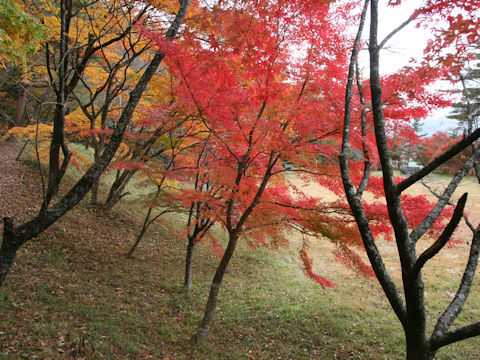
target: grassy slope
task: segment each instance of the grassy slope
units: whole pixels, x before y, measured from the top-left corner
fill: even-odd
[[[189,294],[182,290],[184,239],[177,238],[182,219],[172,216],[154,225],[132,260],[124,257],[141,223],[141,209],[124,204],[111,214],[83,203],[39,237],[23,247],[0,295],[0,358],[92,358],[217,359],[309,359],[403,359],[403,336],[399,325],[375,282],[356,277],[331,260],[327,246],[315,245],[317,253],[326,255],[315,260],[323,274],[338,284],[337,288],[325,291],[304,276],[298,262],[294,238],[291,249],[276,251],[261,249],[255,251],[242,244],[233,259],[221,292],[218,312],[206,343],[197,351],[191,351],[188,341],[202,315],[210,280],[218,260],[206,245],[199,245],[195,260],[193,289]],[[22,167],[22,183],[18,185],[16,200],[8,204],[8,212],[17,217],[27,205],[35,202],[32,196],[38,186],[34,170]],[[448,347],[437,359],[475,359],[479,357],[479,338]],[[479,284],[477,280],[465,317],[480,319]],[[441,281],[432,294],[443,294],[450,281]],[[433,268],[435,281],[442,277],[442,265]],[[434,310],[445,300],[431,301]]]

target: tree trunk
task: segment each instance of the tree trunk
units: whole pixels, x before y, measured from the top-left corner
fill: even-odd
[[[49,168],[48,187],[46,197],[46,202],[45,207],[47,207],[52,197],[56,195],[58,191],[58,176],[60,168],[59,166],[60,158],[60,147],[63,140],[62,132],[62,128],[64,119],[63,114],[63,105],[57,104],[55,108],[54,122],[54,126],[50,148],[49,157]]]
[[[91,195],[90,204],[93,205],[98,205],[99,203],[99,195],[100,177],[93,185],[91,191]]]
[[[95,205],[99,204],[99,190],[101,178],[101,175],[93,185],[91,191],[91,196],[90,203],[91,205]],[[94,157],[95,161],[97,161],[101,154],[101,152],[99,148],[99,144],[98,143],[95,147],[94,152]]]
[[[3,218],[4,222],[4,228],[2,244],[0,251],[0,287],[2,287],[4,281],[7,275],[14,260],[16,253],[20,246],[20,243],[18,242],[14,232],[14,227],[13,222],[11,218],[7,217]]]
[[[406,338],[406,352],[407,350],[406,359],[409,360],[429,360],[430,358],[428,343],[424,336],[418,337],[416,333],[410,334],[408,330],[405,332]]]
[[[17,101],[15,111],[13,117],[13,123],[9,121],[9,129],[15,127],[13,126],[18,126],[21,124],[21,120],[24,112],[26,101],[26,90],[23,84],[21,82],[20,85],[20,93],[17,99]]]
[[[129,182],[136,172],[138,170],[134,169],[135,170],[124,170],[121,174],[113,183],[110,188],[109,193],[105,202],[105,206],[109,211],[115,206],[122,197],[125,189]]]
[[[191,289],[192,275],[192,271],[193,257],[195,244],[193,239],[196,239],[189,236],[188,239],[188,243],[186,255],[185,272],[185,276],[184,287],[189,290]]]
[[[143,238],[149,225],[151,224],[150,219],[151,214],[153,209],[149,208],[141,230],[135,242],[130,249],[126,255],[127,257],[131,257],[133,253]]]
[[[474,168],[478,183],[480,184],[480,161],[479,156],[480,158],[480,152],[475,144],[473,144],[472,147],[472,155],[474,159]]]
[[[67,5],[65,1],[61,0],[60,20],[61,25],[60,34],[60,62],[58,65],[58,84],[55,90],[56,96],[56,103],[53,122],[53,131],[50,145],[49,160],[49,172],[47,189],[43,205],[41,211],[46,211],[51,200],[57,194],[61,180],[66,170],[70,158],[65,139],[65,108],[68,92],[66,84],[67,80],[67,69],[68,65],[67,52],[67,21],[66,17],[67,9]],[[60,168],[60,150],[62,148],[64,156],[62,165]],[[48,51],[46,56],[49,57]]]
[[[209,296],[203,318],[195,334],[191,339],[191,342],[194,347],[198,347],[204,340],[209,330],[217,304],[219,290],[228,264],[234,252],[238,238],[238,234],[235,232],[229,234],[229,240],[227,248],[218,266],[210,288]]]

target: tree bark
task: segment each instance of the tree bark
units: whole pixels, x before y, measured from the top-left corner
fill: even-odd
[[[20,82],[20,93],[17,99],[17,101],[15,111],[13,117],[13,123],[9,121],[9,129],[15,127],[13,126],[18,126],[21,124],[21,120],[24,112],[26,101],[26,89],[24,84]]]
[[[16,253],[20,246],[20,244],[15,233],[14,225],[12,219],[8,217],[3,217],[4,224],[4,228],[2,245],[0,249],[0,287],[2,286],[11,266],[13,263]]]
[[[136,240],[126,255],[127,257],[131,257],[133,253],[143,238],[150,223],[150,217],[153,210],[154,209],[150,208],[149,209],[146,216],[141,230]]]
[[[135,174],[137,170],[133,169],[134,170],[124,170],[120,175],[112,184],[109,191],[107,198],[104,205],[105,205],[106,209],[111,210],[118,202],[123,196],[126,187],[132,178]]]
[[[192,277],[192,273],[193,257],[195,244],[194,241],[196,239],[189,236],[188,238],[188,242],[186,255],[185,270],[185,274],[184,287],[189,290],[191,289]]]
[[[216,308],[219,291],[226,269],[233,254],[238,240],[238,236],[235,232],[229,234],[229,240],[227,248],[218,266],[210,288],[209,296],[203,318],[195,334],[191,339],[192,346],[198,347],[204,340],[210,328]]]
[[[406,359],[409,360],[429,360],[429,353],[428,341],[425,335],[418,337],[417,336],[414,331],[408,330],[405,331],[406,345],[406,352],[407,350]]]

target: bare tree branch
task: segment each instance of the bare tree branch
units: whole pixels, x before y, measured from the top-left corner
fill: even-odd
[[[415,276],[417,275],[427,261],[432,258],[446,245],[462,218],[465,205],[467,198],[467,193],[465,193],[459,200],[455,209],[452,217],[449,223],[444,230],[436,242],[433,244],[420,255],[411,271],[410,270],[410,275]]]
[[[480,247],[480,224],[476,230],[473,237],[468,262],[459,287],[453,300],[439,319],[432,334],[430,347],[436,348],[470,337],[480,335],[480,322],[448,332],[448,330],[461,311],[470,291],[478,262]]]
[[[395,29],[389,34],[385,37],[383,41],[378,45],[378,51],[383,48],[388,41],[396,34],[413,21],[415,18],[414,14],[413,13],[410,17],[399,26]]]
[[[469,146],[475,141],[480,138],[480,128],[479,128],[455,144],[449,149],[442,154],[437,157],[428,164],[418,171],[406,179],[401,182],[397,185],[397,192],[401,193],[416,182],[429,174],[437,168]]]
[[[416,226],[414,230],[410,233],[410,237],[412,241],[417,242],[428,230],[437,219],[446,206],[450,201],[450,199],[458,185],[466,174],[469,172],[473,165],[473,160],[471,157],[464,165],[464,166],[455,173],[452,179],[437,203],[427,216],[423,219],[421,223]]]

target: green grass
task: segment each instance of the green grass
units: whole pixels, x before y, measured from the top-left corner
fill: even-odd
[[[57,358],[112,359],[398,359],[404,358],[404,340],[402,330],[377,283],[357,276],[347,270],[339,270],[329,253],[313,260],[326,266],[316,270],[338,284],[336,288],[324,290],[305,276],[298,260],[298,245],[292,235],[291,248],[274,251],[265,249],[252,250],[242,242],[232,260],[220,292],[218,309],[208,338],[199,349],[192,349],[189,340],[202,316],[210,284],[218,259],[205,245],[198,245],[195,254],[193,287],[189,293],[183,289],[183,260],[186,242],[177,236],[183,225],[182,217],[171,215],[153,225],[131,260],[124,256],[141,225],[143,210],[138,204],[124,203],[109,213],[84,201],[39,237],[22,248],[0,294],[0,359],[53,359]],[[432,319],[448,302],[445,292],[455,290],[458,278],[445,276],[444,264],[432,265],[431,277],[426,278],[429,294],[428,298]],[[479,359],[480,342],[477,337],[446,348],[438,354],[437,359]],[[477,278],[460,323],[480,319],[480,286]],[[224,236],[217,228],[216,235],[224,245]],[[22,196],[31,195],[27,190]]]

